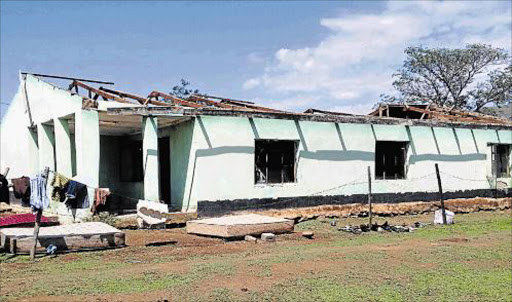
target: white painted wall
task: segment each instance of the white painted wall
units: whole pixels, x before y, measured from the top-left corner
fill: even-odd
[[[40,165],[35,157],[39,157],[36,152],[37,147],[30,134],[30,124],[25,97],[25,87],[33,122],[36,125],[52,121],[56,118],[63,117],[70,114],[81,112],[82,104],[82,98],[72,94],[68,91],[60,89],[33,76],[26,75],[26,84],[21,79],[19,88],[2,120],[0,128],[0,143],[1,147],[0,170],[2,170],[6,167],[10,167],[9,178],[13,178],[20,177],[24,175],[33,175],[39,171]],[[43,157],[49,157],[45,153]]]

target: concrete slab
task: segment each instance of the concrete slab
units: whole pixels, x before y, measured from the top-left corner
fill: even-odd
[[[98,249],[110,248],[123,246],[125,243],[125,234],[116,228],[101,222],[89,222],[87,223],[82,223],[66,225],[46,227],[41,227],[39,232],[38,241],[36,252],[44,252],[47,246],[51,244],[57,245],[57,251],[72,251]],[[0,246],[14,254],[18,254],[29,253],[30,249],[33,244],[33,228],[9,228],[0,230]]]
[[[244,237],[246,235],[258,235],[269,232],[274,233],[284,233],[293,231],[294,227],[294,221],[285,219],[254,214],[227,216],[222,217],[188,221],[187,224],[187,233],[226,238]]]

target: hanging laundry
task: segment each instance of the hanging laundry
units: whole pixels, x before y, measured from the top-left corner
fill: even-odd
[[[22,201],[22,205],[25,206],[29,206],[30,200],[30,178],[25,176],[24,176],[20,178],[12,179],[11,181],[13,185],[14,193],[15,198],[23,200]]]
[[[44,174],[37,174],[36,177],[30,179],[30,189],[31,193],[30,198],[30,204],[33,211],[37,210],[41,210],[45,209],[49,207],[49,201],[46,190],[46,186],[47,180]]]
[[[51,186],[53,187],[52,192],[52,200],[59,202],[64,202],[65,198],[66,198],[65,194],[67,190],[67,186],[70,180],[70,179],[63,175],[57,172],[54,172],[54,174],[53,178],[51,182]]]
[[[96,188],[95,191],[94,198],[94,202],[91,208],[91,213],[95,214],[98,207],[106,204],[107,199],[108,197],[111,193],[109,189],[110,188]]]
[[[66,198],[65,203],[67,207],[71,209],[84,208],[88,208],[89,206],[88,194],[86,185],[73,180],[70,180],[67,186],[67,190],[65,194]]]
[[[0,174],[0,202],[2,202],[9,203],[10,201],[9,195],[8,182],[4,175],[2,174]]]

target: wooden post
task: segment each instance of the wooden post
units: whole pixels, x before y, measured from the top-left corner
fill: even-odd
[[[442,185],[441,180],[438,164],[436,163],[435,162],[435,166],[438,183],[440,200],[441,204],[442,216],[443,220],[443,224],[447,224],[445,208],[443,197]]]
[[[368,195],[369,213],[369,223],[371,229],[372,221],[372,199],[371,182],[371,169],[369,165],[368,168],[368,184],[369,188]]]
[[[37,247],[38,235],[40,227],[40,223],[43,211],[43,209],[38,209],[36,215],[34,229],[34,233],[33,237],[34,239],[34,243],[30,252],[31,261],[35,259],[36,247]],[[46,187],[49,172],[49,168],[45,167],[44,171],[44,175],[46,182],[45,181],[45,185]]]

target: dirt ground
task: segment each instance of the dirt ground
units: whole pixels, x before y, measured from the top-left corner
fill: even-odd
[[[336,219],[337,227],[330,226],[333,219],[321,218],[297,224],[295,233],[279,235],[274,243],[260,242],[230,241],[186,234],[185,228],[158,230],[125,230],[127,248],[93,252],[60,254],[54,257],[40,256],[34,264],[25,256],[12,257],[5,254],[0,256],[0,301],[263,301],[416,301],[449,300],[510,301],[512,276],[511,210],[456,215],[456,224],[452,226],[428,226],[410,233],[367,233],[356,235],[338,231],[338,228],[349,224],[356,225],[367,222],[366,218],[350,218]],[[380,223],[387,221],[393,224],[411,224],[415,222],[431,222],[433,214],[381,217],[375,219]],[[145,246],[155,241],[171,241],[176,242],[161,246]],[[315,232],[314,240],[301,237],[301,231]]]

